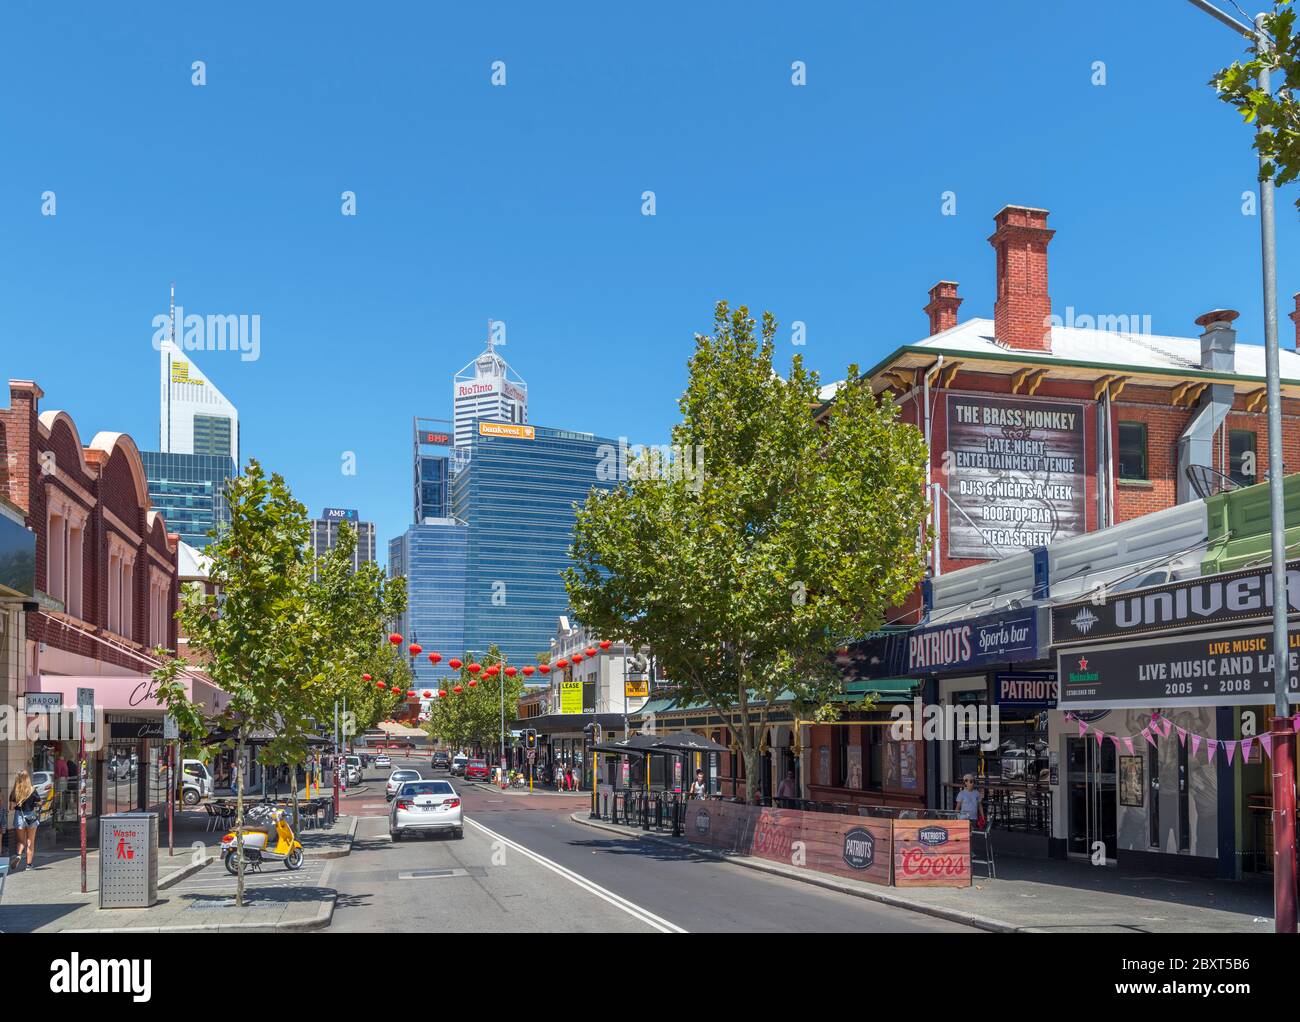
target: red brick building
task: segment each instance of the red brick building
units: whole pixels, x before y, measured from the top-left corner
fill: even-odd
[[[959,319],[958,283],[940,280],[928,293],[929,336],[896,349],[866,374],[874,393],[891,392],[905,420],[924,432],[930,452],[931,535],[929,566],[933,575],[1133,518],[1197,496],[1197,489],[1263,480],[1269,469],[1263,344],[1238,344],[1231,310],[1188,309],[1188,323],[1199,327],[1199,336],[1175,337],[1151,335],[1148,318],[1125,314],[1076,316],[1072,305],[1054,305],[1048,288],[1048,252],[1054,236],[1046,211],[1010,205],[996,214],[990,242],[995,252],[996,298],[992,318]],[[1300,466],[1300,356],[1287,336],[1281,352],[1285,462]],[[916,622],[921,604],[919,594],[898,618],[898,623]],[[1300,294],[1292,317],[1300,334]],[[823,391],[829,407],[835,387]]]
[[[156,751],[161,745],[161,708],[153,697],[150,671],[156,664],[153,647],[177,648],[178,538],[167,532],[162,516],[150,510],[144,467],[135,443],[125,433],[99,432],[86,444],[67,412],[38,409],[43,393],[35,381],[10,381],[10,407],[0,410],[0,495],[36,537],[35,598],[15,620],[25,633],[16,679],[20,689],[5,692],[5,702],[21,705],[27,693],[61,694],[63,708],[75,706],[77,687],[94,687],[96,703],[105,716],[95,744],[103,746],[91,766],[94,813],[147,807],[159,800]],[[4,790],[18,769],[48,771],[57,782],[49,810],[56,825],[75,812],[76,742],[56,740],[6,743]]]

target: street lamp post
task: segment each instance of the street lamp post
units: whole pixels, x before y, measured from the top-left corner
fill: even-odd
[[[1279,351],[1277,326],[1276,253],[1274,217],[1274,183],[1271,175],[1260,174],[1261,247],[1264,309],[1269,467],[1268,478],[1271,519],[1271,562],[1273,587],[1274,713],[1271,726],[1273,789],[1275,932],[1296,933],[1295,762],[1296,738],[1288,702],[1289,672],[1288,610],[1283,478],[1284,480]],[[1192,4],[1253,43],[1257,53],[1262,55],[1269,47],[1261,13],[1251,27],[1215,8],[1208,0],[1189,0]],[[1271,95],[1271,75],[1265,66],[1258,75],[1258,88]]]

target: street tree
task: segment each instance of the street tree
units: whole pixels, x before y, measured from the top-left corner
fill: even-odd
[[[697,337],[672,445],[674,459],[690,458],[691,470],[657,454],[634,457],[626,482],[608,491],[594,490],[577,512],[573,557],[565,578],[575,616],[594,632],[652,648],[683,703],[703,702],[731,723],[732,749],[744,759],[748,796],[755,795],[759,758],[772,708],[783,695],[800,707],[823,706],[839,688],[833,651],[879,627],[888,608],[898,605],[913,591],[924,569],[926,448],[919,430],[902,422],[890,397],[876,397],[853,365],[826,416],[816,420],[820,383],[796,355],[784,378],[773,367],[776,321],[765,313],[760,334],[746,308],[717,304],[712,335]]]
[[[1300,104],[1293,93],[1300,85],[1300,36],[1296,30],[1296,13],[1291,0],[1275,0],[1273,12],[1262,17],[1261,28],[1266,45],[1250,47],[1248,59],[1235,62],[1215,73],[1210,81],[1221,99],[1237,109],[1246,123],[1258,125],[1253,144],[1262,160],[1259,170],[1259,180],[1272,179],[1277,186],[1288,184],[1300,176]],[[1262,70],[1278,74],[1271,93],[1260,88],[1258,79]],[[1295,204],[1300,208],[1300,197]]]
[[[435,696],[430,705],[430,716],[424,728],[432,738],[440,739],[456,749],[478,746],[485,749],[496,746],[501,732],[502,705],[507,716],[513,716],[523,691],[523,677],[517,673],[512,677],[505,673],[509,664],[496,644],[492,644],[480,663],[483,668],[498,666],[500,671],[494,676],[486,676],[485,670],[475,674],[469,671],[468,655],[454,679],[447,679],[442,690],[449,694],[444,698]],[[455,692],[455,686],[460,686],[461,692]]]

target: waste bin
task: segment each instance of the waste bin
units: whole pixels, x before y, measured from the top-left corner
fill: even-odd
[[[157,902],[158,876],[159,820],[156,813],[124,813],[104,815],[100,819],[100,867],[99,908],[150,907]]]

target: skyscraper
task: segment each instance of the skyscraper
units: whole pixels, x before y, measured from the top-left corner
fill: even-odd
[[[404,576],[407,581],[407,608],[396,628],[410,642],[418,642],[424,650],[415,661],[416,687],[433,686],[453,674],[446,661],[464,654],[464,623],[467,527],[451,519],[428,518],[409,527],[404,534],[390,541],[388,571],[389,578]],[[443,660],[436,666],[429,661],[428,652],[440,652]]]
[[[576,503],[585,501],[592,488],[611,489],[618,481],[597,470],[618,450],[617,442],[589,434],[537,426],[480,420],[470,435],[468,463],[453,478],[453,515],[467,526],[464,601],[464,651],[482,654],[494,642],[517,664],[532,662],[535,654],[548,649],[557,618],[568,610],[569,602],[561,573],[569,564]]]
[[[162,514],[170,530],[178,532],[183,541],[201,550],[211,541],[210,532],[219,532],[231,521],[226,496],[226,485],[236,475],[239,458],[239,427],[237,410],[175,342],[176,309],[173,309],[170,336],[160,341],[160,451],[141,451],[151,506]]]
[[[414,422],[413,462],[414,482],[413,502],[414,506],[413,522],[418,524],[428,519],[444,519],[450,515],[450,489],[452,442],[452,423],[445,420],[426,419],[417,417]]]
[[[337,544],[340,526],[346,521],[358,535],[352,558],[353,571],[357,570],[361,564],[374,562],[376,551],[374,523],[360,520],[356,509],[324,508],[321,517],[310,521],[311,532],[310,541],[313,553],[318,557],[322,556]]]
[[[492,339],[490,335],[485,351],[473,361],[462,368],[454,377],[453,396],[455,443],[456,448],[469,447],[474,431],[474,420],[489,419],[511,423],[522,424],[527,422],[527,385],[495,351]]]

